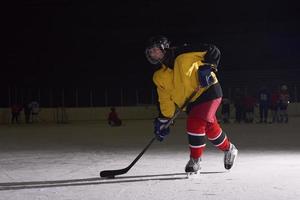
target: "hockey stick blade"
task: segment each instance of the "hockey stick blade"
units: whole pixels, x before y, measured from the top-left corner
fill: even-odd
[[[119,175],[127,173],[131,168],[141,157],[145,152],[151,145],[156,139],[154,136],[149,143],[147,145],[142,151],[134,160],[129,166],[123,169],[111,170],[105,170],[100,172],[100,177],[113,178],[117,175]]]
[[[121,175],[127,173],[129,169],[127,168],[123,168],[125,169],[113,170],[105,170],[100,172],[100,177],[107,178],[113,178],[117,175]]]

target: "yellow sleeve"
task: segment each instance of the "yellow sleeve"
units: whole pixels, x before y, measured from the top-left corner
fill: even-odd
[[[166,117],[169,118],[173,117],[174,114],[176,109],[174,102],[172,99],[172,88],[170,83],[172,82],[172,75],[173,73],[165,69],[161,69],[154,73],[153,77],[153,81],[155,84],[157,88],[158,98],[161,114]]]

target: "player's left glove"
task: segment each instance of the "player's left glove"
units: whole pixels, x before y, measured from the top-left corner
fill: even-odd
[[[212,65],[212,69],[215,71],[217,71],[217,68],[219,64],[221,54],[219,49],[214,45],[208,45],[208,49],[204,57],[204,63],[210,64]]]
[[[157,140],[159,141],[163,141],[165,137],[166,136],[170,133],[170,129],[169,127],[165,127],[169,121],[169,119],[165,118],[155,118],[154,123],[154,133],[156,137]]]

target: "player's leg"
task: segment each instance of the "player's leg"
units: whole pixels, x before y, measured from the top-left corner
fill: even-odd
[[[205,146],[205,129],[207,122],[196,115],[192,114],[191,113],[188,117],[187,122],[187,132],[189,144],[190,154],[190,159],[186,165],[185,170],[187,172],[198,172],[200,169],[200,165],[201,157],[203,153]]]
[[[230,142],[225,132],[222,130],[217,121],[216,121],[212,123],[208,123],[206,131],[207,136],[209,141],[216,147],[224,152],[224,166],[226,169],[230,169],[233,165],[238,153],[238,151],[234,145]]]

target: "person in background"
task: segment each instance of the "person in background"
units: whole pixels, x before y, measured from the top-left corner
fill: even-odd
[[[245,115],[245,122],[248,123],[253,123],[254,119],[254,111],[256,104],[256,99],[253,95],[249,94],[247,94],[244,99]]]
[[[122,122],[117,113],[115,107],[111,107],[111,111],[108,116],[108,124],[111,126],[121,126],[122,124]]]
[[[31,105],[28,103],[26,103],[23,105],[25,118],[25,123],[30,123],[31,109]]]
[[[280,122],[288,123],[288,114],[287,110],[290,99],[290,96],[288,91],[288,87],[286,85],[282,85],[281,88],[279,95],[279,104]]]
[[[31,121],[32,123],[37,122],[38,122],[39,114],[40,110],[39,103],[36,101],[32,101],[29,106],[31,110]]]
[[[259,123],[267,123],[268,119],[268,112],[270,104],[270,95],[269,91],[266,86],[262,86],[259,91],[258,94],[258,99],[259,109],[260,119]]]
[[[11,119],[11,123],[14,124],[16,122],[17,124],[21,123],[19,121],[20,112],[22,111],[22,106],[20,104],[14,103],[13,105],[12,103],[11,110],[11,117],[12,115]]]
[[[271,119],[270,123],[274,123],[276,122],[278,123],[280,121],[279,116],[279,90],[278,88],[274,90],[273,91],[271,95],[270,109],[271,111]]]
[[[234,101],[235,113],[235,122],[240,123],[241,123],[241,122],[244,118],[244,107],[243,103],[244,95],[242,91],[241,92],[240,88],[236,88],[234,92],[233,101]]]
[[[223,98],[222,101],[221,106],[222,104],[221,111],[223,123],[230,123],[229,119],[230,117],[230,100],[227,98]]]

